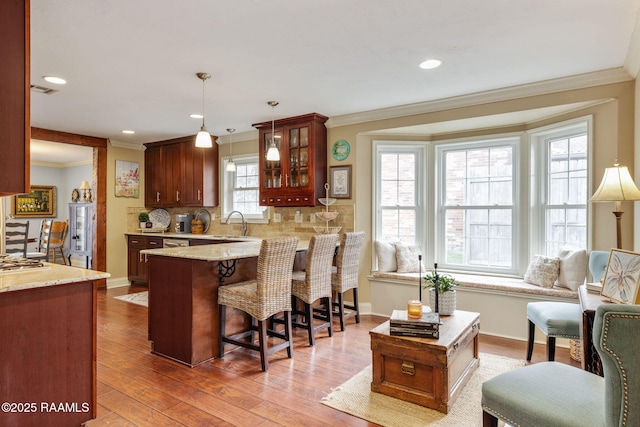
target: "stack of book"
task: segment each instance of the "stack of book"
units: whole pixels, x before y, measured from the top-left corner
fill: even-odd
[[[406,310],[394,310],[390,318],[390,335],[395,336],[401,336],[425,338],[439,338],[439,332],[440,318],[438,313],[428,312],[423,312],[421,318],[414,318],[408,317]]]

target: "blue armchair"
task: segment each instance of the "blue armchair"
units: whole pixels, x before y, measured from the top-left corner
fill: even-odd
[[[593,332],[593,342],[602,360],[604,378],[565,364],[554,362],[539,363],[499,375],[483,383],[482,390],[483,427],[497,427],[499,418],[512,426],[553,427],[589,426],[593,427],[640,426],[640,306],[609,304],[597,307]]]

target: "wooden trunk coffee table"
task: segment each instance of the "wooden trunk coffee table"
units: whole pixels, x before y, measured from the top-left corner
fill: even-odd
[[[389,332],[389,320],[370,331],[373,365],[371,390],[377,392],[447,413],[471,376],[479,364],[478,351],[479,313],[456,310],[453,315],[441,317],[440,334],[438,339],[391,336]]]

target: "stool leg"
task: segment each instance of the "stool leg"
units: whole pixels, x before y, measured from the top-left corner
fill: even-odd
[[[344,332],[344,310],[343,293],[341,292],[337,292],[337,302],[338,312],[340,323],[340,330]]]
[[[332,337],[333,332],[332,317],[332,304],[331,297],[326,297],[324,298],[326,310],[326,320],[328,323],[328,333],[329,337]],[[341,321],[343,321],[343,319],[341,316]]]
[[[291,336],[292,328],[292,323],[291,318],[292,316],[290,311],[284,311],[284,329],[285,327],[284,333],[285,339],[288,343],[287,352],[288,357],[291,358],[293,357],[293,345]]]
[[[498,419],[492,415],[484,411],[483,412],[483,427],[498,427]]]
[[[224,356],[224,344],[223,337],[225,333],[226,308],[225,305],[219,305],[219,322],[218,345],[218,357],[221,358]]]
[[[360,323],[359,307],[358,296],[358,288],[356,287],[357,288],[352,288],[354,307],[354,309],[356,313],[355,317],[356,321],[356,323]]]
[[[268,363],[267,340],[267,320],[259,320],[258,323],[259,347],[259,351],[260,355],[262,371],[268,371]]]
[[[527,361],[531,361],[533,349],[535,333],[535,325],[530,319],[528,322],[529,326],[528,331],[528,336],[527,357]]]
[[[548,337],[547,342],[547,347],[548,361],[554,361],[555,357],[555,350],[556,338],[554,337]]]

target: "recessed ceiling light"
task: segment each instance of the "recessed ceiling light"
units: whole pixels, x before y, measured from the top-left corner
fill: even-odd
[[[419,66],[423,69],[433,69],[438,67],[441,65],[442,61],[435,59],[430,59],[422,62]]]
[[[195,113],[194,114],[190,114],[190,117],[196,119],[202,119],[204,115]]]
[[[63,79],[59,77],[51,76],[43,76],[43,79],[48,82],[50,83],[57,84],[64,84],[68,83]]]
[[[131,130],[122,130],[122,133],[125,134],[135,134],[135,131]]]

